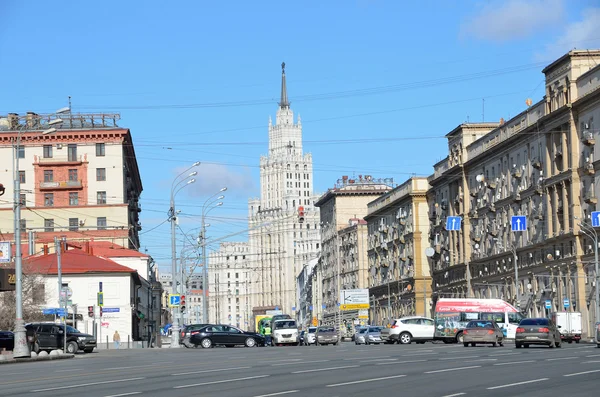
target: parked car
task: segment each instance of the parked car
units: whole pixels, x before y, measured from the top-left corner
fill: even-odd
[[[356,327],[355,330],[354,334],[352,336],[352,341],[356,342],[356,338],[359,334],[361,330],[368,328],[369,327],[363,326],[358,326],[360,327]]]
[[[490,344],[495,347],[498,345],[503,346],[504,335],[502,329],[493,321],[479,320],[475,320],[468,323],[463,331],[463,345],[466,347],[470,345],[474,347],[477,343],[484,344]]]
[[[51,350],[63,349],[65,326],[61,324],[51,323],[30,323],[25,326],[28,331],[33,331],[37,339],[37,344],[40,350],[52,351]],[[87,353],[91,353],[97,344],[96,339],[93,335],[86,334],[68,325],[66,327],[66,352],[72,354],[77,353],[80,349]]]
[[[195,347],[200,346],[204,348],[210,348],[219,345],[223,345],[227,347],[234,347],[237,345],[243,345],[247,347],[264,346],[265,344],[265,338],[263,335],[253,332],[244,331],[235,327],[227,325],[209,325],[200,329],[190,337],[190,343],[194,345]]]
[[[418,343],[425,343],[426,341],[433,340],[435,331],[434,320],[430,318],[417,316],[394,319],[390,327],[381,329],[381,339],[386,343],[393,343],[410,344],[413,340]]]
[[[186,347],[191,348],[189,347],[194,347],[194,345],[190,343],[190,339],[191,335],[192,335],[199,332],[199,330],[210,324],[191,324],[183,327],[180,334],[180,344],[184,345]]]
[[[307,346],[310,345],[315,344],[316,346],[315,332],[316,334],[317,327],[309,327],[305,335],[305,343]]]
[[[9,331],[0,331],[0,350],[4,349],[12,351],[14,347],[14,336],[13,332]]]
[[[551,348],[561,348],[561,337],[559,329],[552,320],[545,318],[527,318],[522,320],[516,330],[515,343],[516,348],[520,348],[523,346],[526,348],[533,344],[538,344],[547,345]]]
[[[336,345],[338,344],[338,333],[334,327],[326,326],[321,326],[316,329],[315,336],[317,345],[327,345],[331,344]]]

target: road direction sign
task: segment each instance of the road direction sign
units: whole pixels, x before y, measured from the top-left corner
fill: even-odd
[[[99,307],[103,307],[103,292],[98,292],[97,295],[97,304]]]
[[[520,231],[526,231],[527,229],[527,221],[526,216],[512,216],[511,219],[511,229],[513,232]]]
[[[563,303],[563,305],[565,309],[570,307],[570,303],[568,298],[564,298]]]
[[[169,294],[169,302],[168,306],[171,307],[179,307],[180,305],[181,300],[181,296],[178,294]]]
[[[593,211],[591,214],[591,222],[593,227],[600,227],[600,211]]]
[[[551,309],[552,305],[550,300],[546,300],[545,303],[545,308],[547,309]]]
[[[461,226],[462,218],[459,216],[448,216],[446,222],[446,230],[451,231],[457,231],[461,230]]]

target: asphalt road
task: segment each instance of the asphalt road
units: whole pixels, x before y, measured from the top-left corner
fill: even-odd
[[[564,395],[571,397],[597,395],[600,384],[600,350],[593,345],[567,344],[560,349],[534,347],[516,350],[511,342],[502,347],[466,347],[445,344],[356,346],[352,342],[336,346],[188,349],[147,349],[108,351],[78,356],[74,359],[0,366],[0,396],[82,396],[92,397],[151,396],[217,396],[221,397],[316,396],[413,395],[423,397],[539,396]]]

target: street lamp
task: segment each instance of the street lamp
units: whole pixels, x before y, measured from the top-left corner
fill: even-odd
[[[186,179],[197,175],[196,170],[190,173],[184,178],[180,178],[185,174],[189,172],[193,167],[199,166],[200,162],[195,162],[187,169],[176,176],[172,183],[170,195],[170,208],[168,214],[171,225],[171,249],[172,271],[172,294],[177,294],[177,267],[176,244],[176,225],[178,212],[175,208],[175,198],[178,192],[185,187],[195,182],[194,178],[187,180]],[[171,342],[170,348],[180,348],[179,343],[179,320],[174,308],[172,311],[172,322],[173,320]]]
[[[214,194],[205,201],[202,207],[201,225],[202,257],[203,268],[202,273],[202,281],[203,297],[202,301],[203,315],[203,322],[209,323],[208,318],[208,268],[206,259],[206,227],[205,218],[209,211],[224,204],[223,202],[219,202],[211,207],[210,206],[216,202],[225,198],[224,194],[219,196],[220,197],[214,198],[221,193],[227,191],[227,187],[223,187],[218,192]]]
[[[14,164],[13,178],[14,212],[14,228],[15,250],[15,305],[14,344],[13,357],[18,358],[31,356],[27,343],[25,324],[23,319],[22,288],[22,263],[21,240],[21,213],[19,156],[22,136],[28,126],[26,121],[18,130],[13,154],[16,158]],[[58,118],[49,122],[48,125],[58,125],[62,123],[62,119]],[[55,132],[57,128],[51,128],[41,132],[45,135]],[[65,113],[71,109],[61,108],[54,115]]]
[[[595,268],[594,286],[595,292],[595,319],[596,323],[600,322],[600,289],[598,283],[599,279],[599,270],[598,247],[598,234],[595,228],[584,221],[580,221],[579,224],[583,233],[587,236],[594,241]],[[578,220],[580,218],[574,217]]]

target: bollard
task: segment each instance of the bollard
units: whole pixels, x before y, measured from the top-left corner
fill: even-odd
[[[128,335],[127,338],[127,347],[128,349],[132,348],[130,346],[130,335]]]
[[[110,337],[106,336],[106,348],[108,351],[109,347],[109,338]]]

